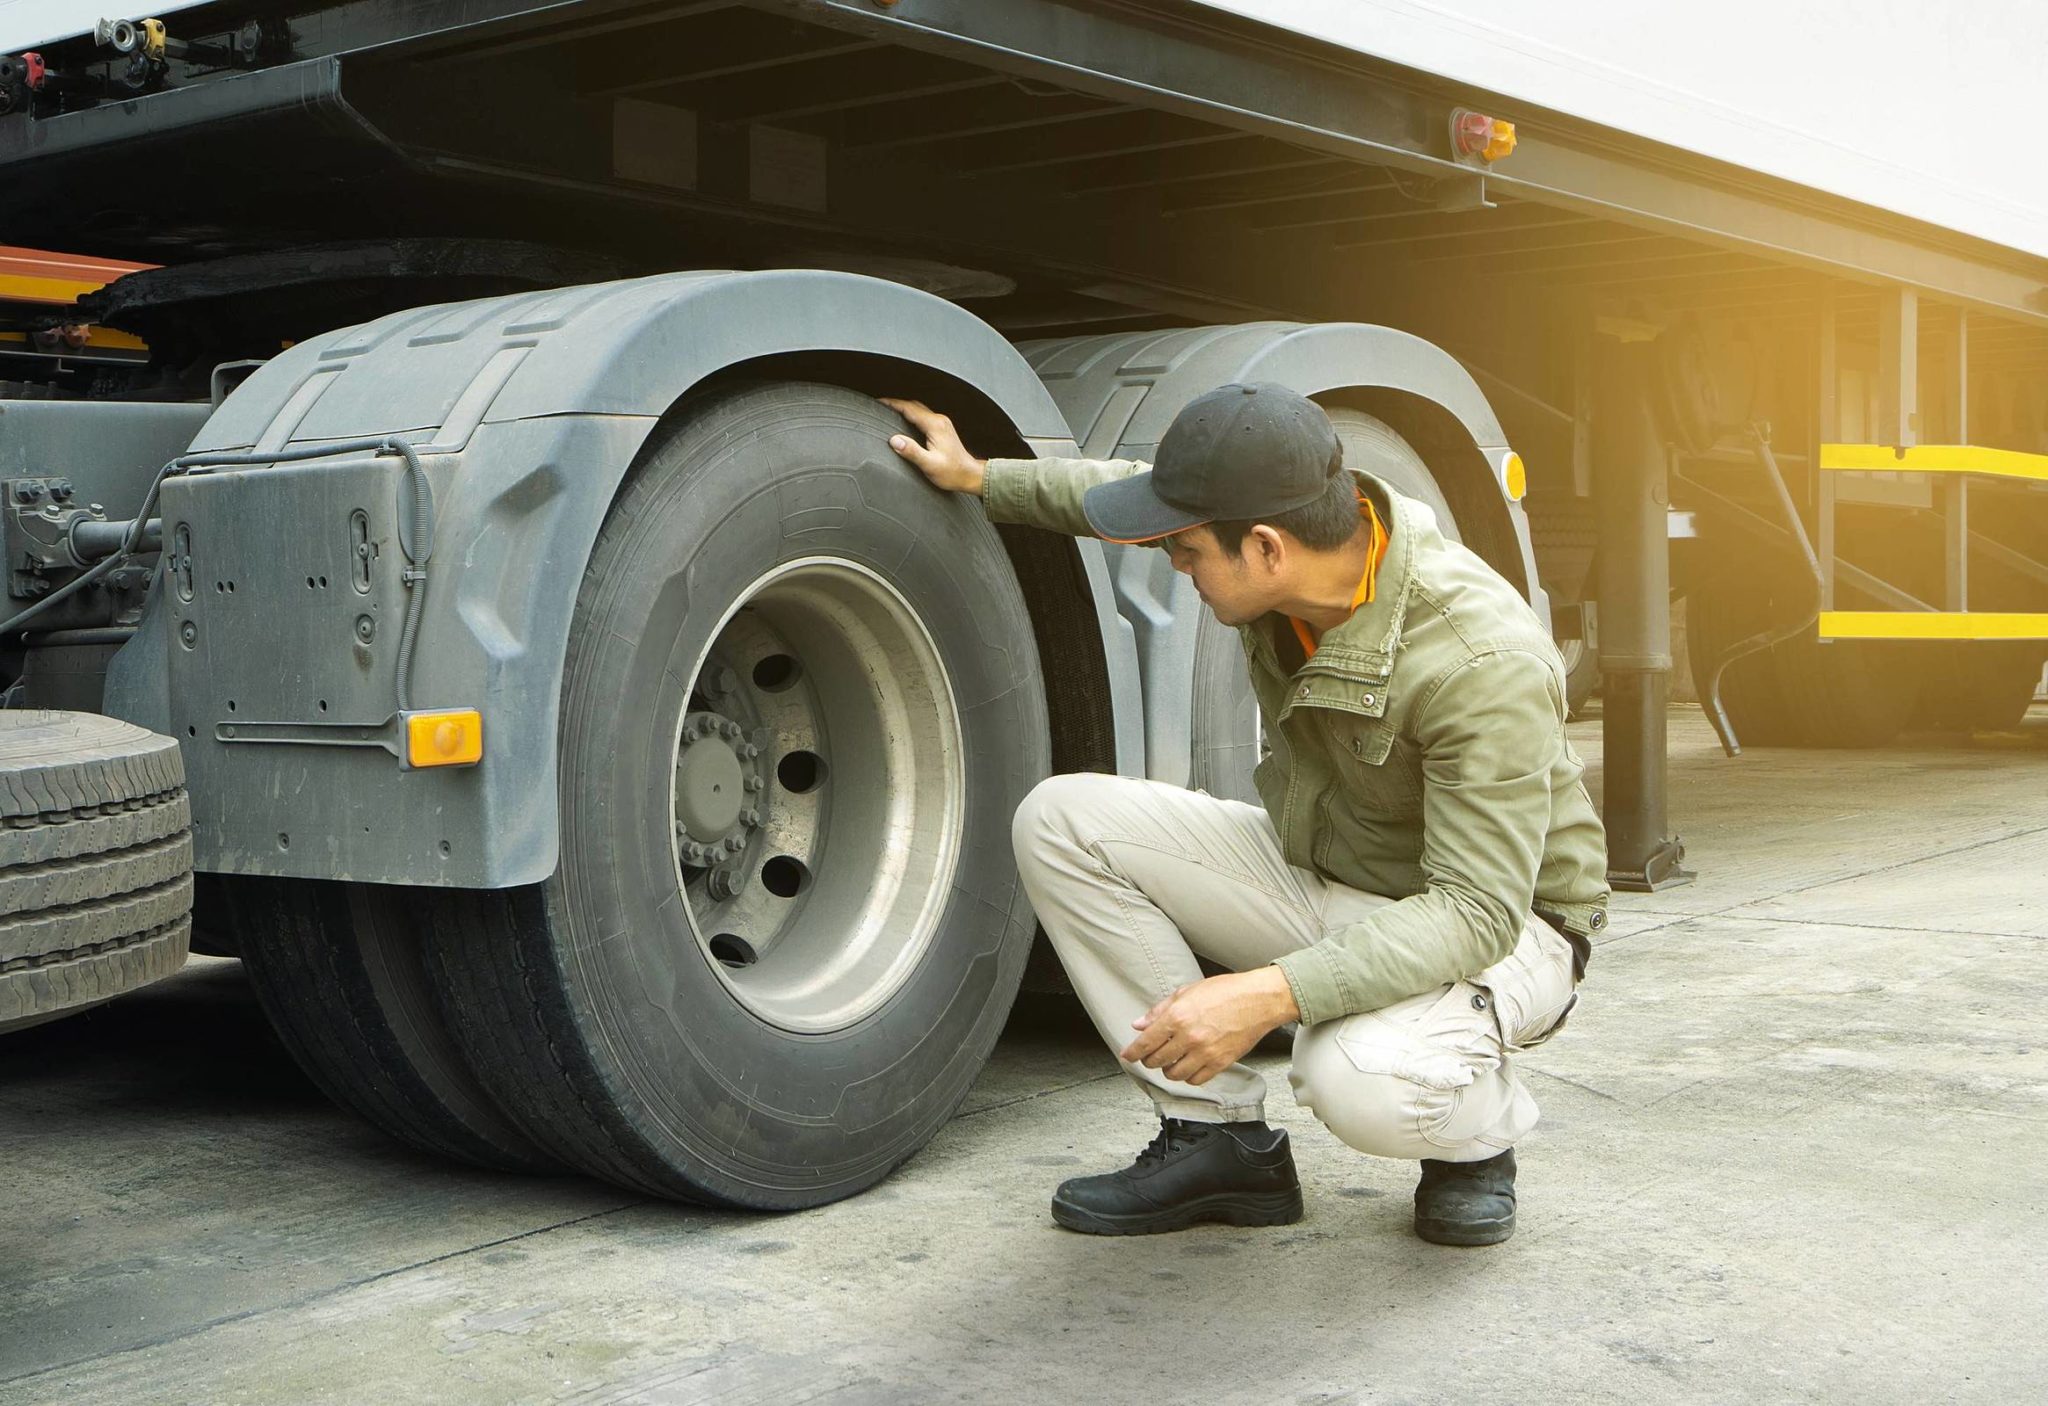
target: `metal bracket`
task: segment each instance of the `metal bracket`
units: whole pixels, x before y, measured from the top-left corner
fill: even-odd
[[[46,594],[59,584],[59,578],[72,576],[89,564],[77,556],[71,543],[71,531],[77,521],[105,521],[105,513],[98,504],[84,506],[73,504],[74,485],[65,478],[25,477],[0,480],[0,500],[4,500],[4,512],[0,512],[0,549],[4,549],[8,575],[8,596],[30,601]]]
[[[395,713],[375,725],[318,722],[222,721],[215,724],[213,734],[215,741],[232,744],[272,744],[383,749],[403,763],[401,715]]]
[[[1624,892],[1648,893],[1689,884],[1697,878],[1697,872],[1683,868],[1685,849],[1681,837],[1674,835],[1661,843],[1646,856],[1641,870],[1621,871],[1609,870],[1607,877],[1611,889]]]
[[[1558,641],[1581,640],[1588,650],[1597,652],[1599,645],[1598,610],[1596,601],[1569,602],[1552,601],[1551,613],[1553,638]]]

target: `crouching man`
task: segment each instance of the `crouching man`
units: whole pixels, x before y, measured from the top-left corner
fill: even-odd
[[[1263,1079],[1239,1061],[1268,1032],[1295,1023],[1291,1080],[1297,1100],[1354,1150],[1421,1163],[1414,1228],[1433,1243],[1477,1246],[1506,1240],[1515,1226],[1515,1145],[1537,1121],[1537,1107],[1511,1060],[1562,1024],[1607,901],[1604,836],[1566,736],[1563,667],[1543,625],[1509,582],[1440,532],[1429,508],[1345,467],[1332,423],[1315,403],[1274,384],[1230,385],[1190,403],[1161,440],[1155,463],[974,459],[945,417],[916,402],[888,401],[917,430],[890,445],[939,488],[980,495],[991,519],[1163,548],[1219,620],[1240,630],[1266,741],[1254,806],[1148,781],[1088,773],[1049,778],[1021,805],[1012,828],[1020,871],[1041,922],[1098,1029],[1162,1118],[1158,1133],[1127,1169],[1066,1181],[1052,1199],[1057,1223],[1097,1235],[1167,1232],[1205,1221],[1264,1226],[1298,1220],[1303,1204],[1286,1131],[1267,1126]],[[1198,956],[1229,970],[1203,979]]]

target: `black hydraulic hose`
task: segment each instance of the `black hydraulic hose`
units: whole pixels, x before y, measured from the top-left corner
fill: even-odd
[[[400,436],[380,436],[276,450],[203,451],[172,458],[157,471],[141,506],[113,554],[0,624],[0,638],[17,634],[28,621],[107,574],[133,556],[149,531],[151,516],[166,478],[198,469],[270,465],[355,453],[396,454],[405,459],[412,507],[411,563],[402,574],[409,591],[396,671],[396,690],[400,711],[409,707],[411,660],[425,595],[427,559],[431,552],[433,532],[431,489],[416,449]]]

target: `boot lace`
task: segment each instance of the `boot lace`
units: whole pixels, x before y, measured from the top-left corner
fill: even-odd
[[[1136,1165],[1145,1166],[1165,1161],[1177,1152],[1194,1145],[1207,1135],[1207,1129],[1176,1119],[1162,1120],[1159,1133],[1137,1156]]]

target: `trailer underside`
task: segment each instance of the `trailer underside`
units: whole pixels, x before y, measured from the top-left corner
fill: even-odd
[[[473,4],[346,0],[260,18],[249,5],[204,5],[172,19],[185,50],[126,102],[45,94],[0,121],[0,158],[24,185],[12,237],[69,250],[166,264],[88,301],[91,316],[147,337],[158,358],[145,394],[191,394],[219,360],[259,355],[323,327],[442,297],[677,268],[813,266],[877,273],[953,298],[1014,339],[1269,318],[1385,323],[1431,339],[1472,368],[1531,467],[1529,509],[1554,598],[1610,602],[1599,648],[1611,674],[1668,670],[1671,646],[1661,610],[1616,611],[1615,600],[1754,585],[1800,566],[1799,535],[1828,538],[1820,568],[1863,594],[1833,608],[1939,606],[1952,559],[1979,563],[1978,609],[2040,609],[2039,485],[1986,479],[1972,516],[1923,482],[1897,489],[1820,471],[1818,444],[1947,442],[2026,452],[2048,450],[2048,271],[2039,259],[1454,85],[1172,0],[720,0]],[[1643,710],[1610,708],[1611,748],[1644,764],[1610,771],[1609,809],[1636,812],[1652,849],[1663,842],[1661,745]],[[1659,400],[1657,429],[1609,455],[1678,447],[1671,475],[1597,461],[1594,404],[1644,383]],[[1473,108],[1517,123],[1519,143],[1494,162],[1455,153],[1453,114]],[[112,69],[85,39],[47,48],[43,61],[82,82]],[[1596,346],[1639,344],[1655,366],[1603,387]],[[1665,510],[1676,507],[1700,536],[1664,562]],[[1750,443],[1765,421],[1795,524]],[[1641,498],[1595,530],[1593,503]],[[1618,860],[1616,871],[1648,873],[1661,861],[1647,853]],[[1804,609],[1790,600],[1761,623],[1775,630]]]

